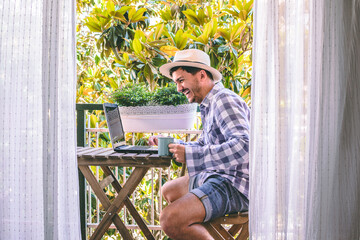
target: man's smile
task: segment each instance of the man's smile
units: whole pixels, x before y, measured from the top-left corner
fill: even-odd
[[[182,91],[184,95],[185,94],[187,97],[189,95],[190,91],[189,89],[186,89]]]

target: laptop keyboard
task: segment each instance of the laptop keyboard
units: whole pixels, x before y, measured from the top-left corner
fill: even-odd
[[[148,149],[151,147],[145,146],[134,146],[126,149],[129,150],[136,150],[134,151],[138,150],[141,150]]]

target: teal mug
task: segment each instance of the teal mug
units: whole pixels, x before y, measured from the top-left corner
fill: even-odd
[[[169,156],[173,155],[169,152],[169,148],[168,146],[169,144],[174,142],[174,138],[172,137],[158,137],[158,155],[161,156]]]

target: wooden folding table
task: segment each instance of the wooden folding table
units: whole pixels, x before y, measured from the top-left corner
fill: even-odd
[[[155,155],[147,154],[131,154],[117,153],[108,148],[102,148],[78,147],[77,151],[78,165],[79,168],[90,185],[106,212],[100,223],[90,238],[91,239],[100,239],[108,229],[112,223],[112,221],[124,239],[133,239],[125,225],[120,218],[118,214],[124,205],[125,205],[144,234],[147,239],[154,239],[154,237],[144,221],[131,202],[129,198],[147,172],[151,168],[170,167],[171,157],[159,157],[156,153]],[[131,167],[135,167],[135,168],[126,182],[123,187],[120,184],[110,169],[109,166]],[[89,166],[101,166],[105,176],[102,181],[98,182]],[[108,198],[103,190],[110,183],[118,193],[115,199],[111,202]]]

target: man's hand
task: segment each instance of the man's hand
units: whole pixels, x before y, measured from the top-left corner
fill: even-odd
[[[158,137],[163,137],[163,135],[158,135],[154,136],[150,136],[149,139],[149,144],[150,146],[157,145],[158,145]]]
[[[184,163],[186,162],[185,155],[185,146],[180,144],[172,144],[174,143],[167,145],[169,146],[169,150],[172,154],[173,152],[173,156],[177,162]]]

